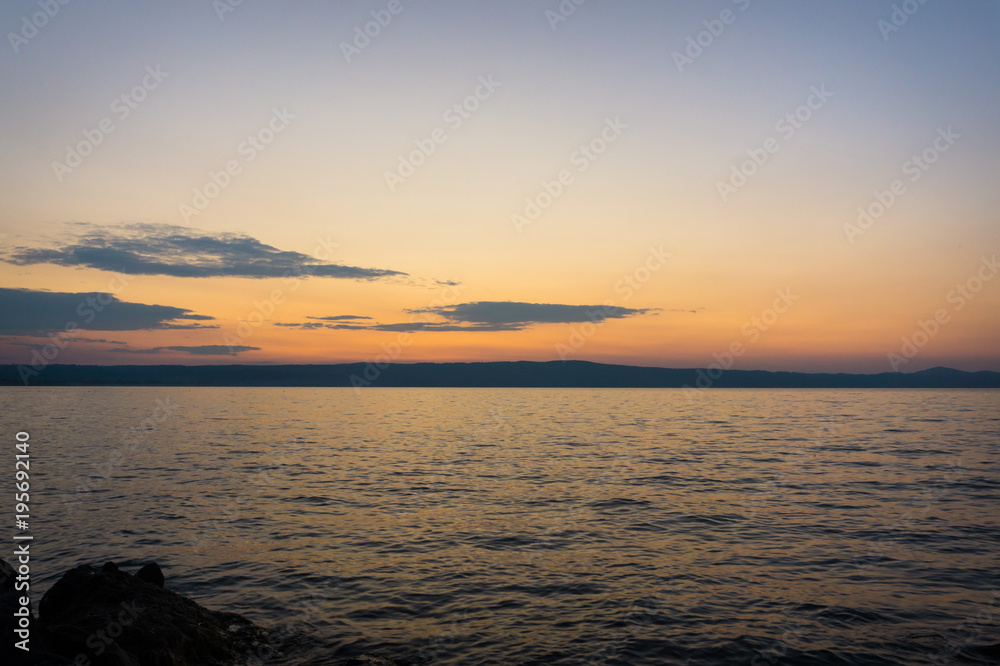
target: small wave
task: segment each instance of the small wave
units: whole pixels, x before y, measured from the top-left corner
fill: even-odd
[[[646,500],[637,500],[626,498],[614,498],[612,499],[595,501],[586,505],[599,511],[627,510],[637,508],[643,508],[652,506],[652,503]]]
[[[876,623],[894,623],[899,620],[873,610],[837,606],[822,609],[814,615],[814,619],[822,623],[828,623],[834,626],[846,627]]]

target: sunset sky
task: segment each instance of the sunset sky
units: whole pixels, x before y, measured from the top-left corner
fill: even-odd
[[[198,2],[11,0],[0,8],[5,41],[0,68],[0,361],[110,364],[305,363],[572,359],[666,367],[705,367],[740,343],[734,368],[857,372],[914,371],[936,366],[1000,371],[1000,186],[1000,1],[777,1],[383,0],[356,2],[202,0]]]

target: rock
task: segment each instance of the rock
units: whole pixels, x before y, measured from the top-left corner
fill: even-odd
[[[245,618],[233,613],[208,610],[191,600],[164,588],[164,574],[156,563],[148,563],[133,576],[121,571],[115,563],[108,562],[98,571],[86,564],[69,571],[43,596],[38,606],[38,619],[30,617],[31,635],[30,652],[19,651],[9,639],[0,648],[0,663],[4,666],[230,666],[267,663],[281,654],[272,646],[268,633]],[[16,571],[0,558],[0,626],[9,638],[17,626],[18,599],[26,593],[15,589]],[[343,666],[398,666],[395,661],[373,654],[364,654],[349,661]]]
[[[174,592],[163,588],[163,574],[155,563],[143,567],[141,576],[133,576],[119,570],[114,563],[109,562],[98,572],[86,564],[68,572],[44,595],[39,605],[39,627],[42,639],[52,651],[78,661],[96,666],[226,666],[245,663],[252,654],[265,659],[274,654],[265,631],[237,614],[209,610]]]
[[[3,663],[8,663],[9,659],[13,658],[19,650],[13,645],[14,640],[18,640],[14,634],[18,621],[14,614],[18,608],[18,595],[15,590],[15,582],[16,572],[6,561],[0,560],[0,628],[3,632],[3,645],[0,645],[0,655],[4,656]],[[34,624],[33,618],[28,618],[32,625]]]
[[[15,590],[15,582],[16,573],[12,566],[3,560],[0,560],[0,601],[6,611],[7,604],[13,605],[16,599]]]
[[[139,579],[157,586],[158,587],[163,588],[165,583],[165,578],[159,566],[155,563],[149,563],[141,568],[134,576]]]
[[[977,650],[985,656],[990,657],[996,659],[1000,662],[1000,643],[994,645],[982,647]]]
[[[28,645],[31,651],[25,651],[16,647],[15,642],[21,638],[13,633],[18,627],[18,619],[14,616],[20,607],[19,598],[30,593],[16,589],[16,572],[10,564],[0,558],[0,630],[3,634],[3,643],[0,647],[0,663],[12,666],[62,666],[73,664],[69,660],[43,651],[37,636],[35,614],[29,610],[28,627],[30,637]]]

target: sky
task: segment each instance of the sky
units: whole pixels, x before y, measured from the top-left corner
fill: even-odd
[[[149,364],[580,360],[652,366],[843,372],[917,371],[935,366],[1000,371],[1000,218],[996,178],[1000,145],[1000,1],[832,1],[388,0],[348,2],[10,0],[0,11],[0,311],[0,361],[41,369],[52,363]]]

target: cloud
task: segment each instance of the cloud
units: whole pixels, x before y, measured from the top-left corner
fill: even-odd
[[[126,345],[129,343],[122,341],[101,339],[85,338],[77,337],[74,335],[65,333],[56,337],[61,340],[71,341],[75,344],[79,343],[90,344],[101,344]],[[39,343],[13,342],[10,345],[30,347],[36,347]],[[51,339],[49,338],[42,338],[47,342]]]
[[[321,329],[338,330],[360,330],[369,331],[392,332],[436,331],[441,332],[474,331],[482,332],[489,331],[512,331],[525,329],[527,325],[511,324],[483,325],[462,325],[438,322],[419,322],[363,325],[357,324],[330,324],[315,322],[305,323],[275,323],[276,326],[309,330]]]
[[[78,230],[71,240],[51,248],[31,248],[19,247],[8,253],[1,260],[18,265],[49,264],[72,267],[85,267],[134,275],[156,275],[197,278],[214,277],[267,278],[285,277],[291,275],[360,280],[371,280],[408,275],[397,271],[355,267],[328,263],[299,252],[281,251],[244,234],[200,231],[184,227],[162,224],[132,224],[114,227],[78,223],[70,226]]]
[[[370,326],[368,330],[395,332],[431,331],[446,332],[468,331],[473,332],[508,331],[522,330],[528,326],[522,324],[493,324],[459,325],[448,323],[420,322],[410,322],[412,323],[380,324]]]
[[[372,319],[371,317],[354,315],[338,315],[334,316],[317,317],[311,316],[306,318],[314,321],[303,323],[276,323],[275,325],[281,327],[306,329],[304,330],[319,329],[356,330],[368,330],[368,326],[364,325],[337,323],[331,322],[358,322]]]
[[[157,354],[163,351],[173,351],[186,353],[199,356],[236,356],[237,354],[252,351],[259,351],[262,349],[257,347],[235,345],[237,346],[217,345],[203,345],[201,346],[172,346],[158,347],[147,349],[136,349],[120,348],[109,350],[116,353],[139,354]]]
[[[5,288],[0,288],[0,335],[44,335],[50,332],[64,332],[71,329],[95,331],[119,331],[169,329],[213,328],[217,327],[188,322],[209,321],[214,317],[195,314],[189,310],[175,307],[124,302],[110,293],[67,293]]]
[[[275,323],[276,326],[290,328],[297,328],[309,330],[310,329],[315,329],[336,328],[338,325],[329,324],[318,322],[310,322],[306,323]],[[365,327],[357,327],[361,329]]]
[[[604,305],[587,306],[581,305],[539,304],[512,302],[475,302],[449,306],[406,310],[413,315],[429,315],[445,318],[444,322],[412,321],[408,323],[374,324],[346,323],[327,323],[362,319],[354,316],[326,317],[307,317],[316,321],[304,323],[278,323],[277,326],[302,329],[359,330],[393,332],[435,331],[442,332],[483,332],[520,331],[539,324],[597,322],[609,319],[618,319],[658,312],[658,309],[634,309]]]
[[[372,317],[351,315],[336,315],[338,316],[316,317],[307,317],[307,319],[330,322],[341,321],[367,320],[371,320]]]
[[[522,325],[561,323],[580,323],[590,321],[602,321],[606,319],[620,319],[660,311],[656,309],[635,309],[605,305],[573,305],[512,302],[481,301],[448,306],[410,310],[411,313],[424,313],[438,315],[450,321],[481,325]]]

